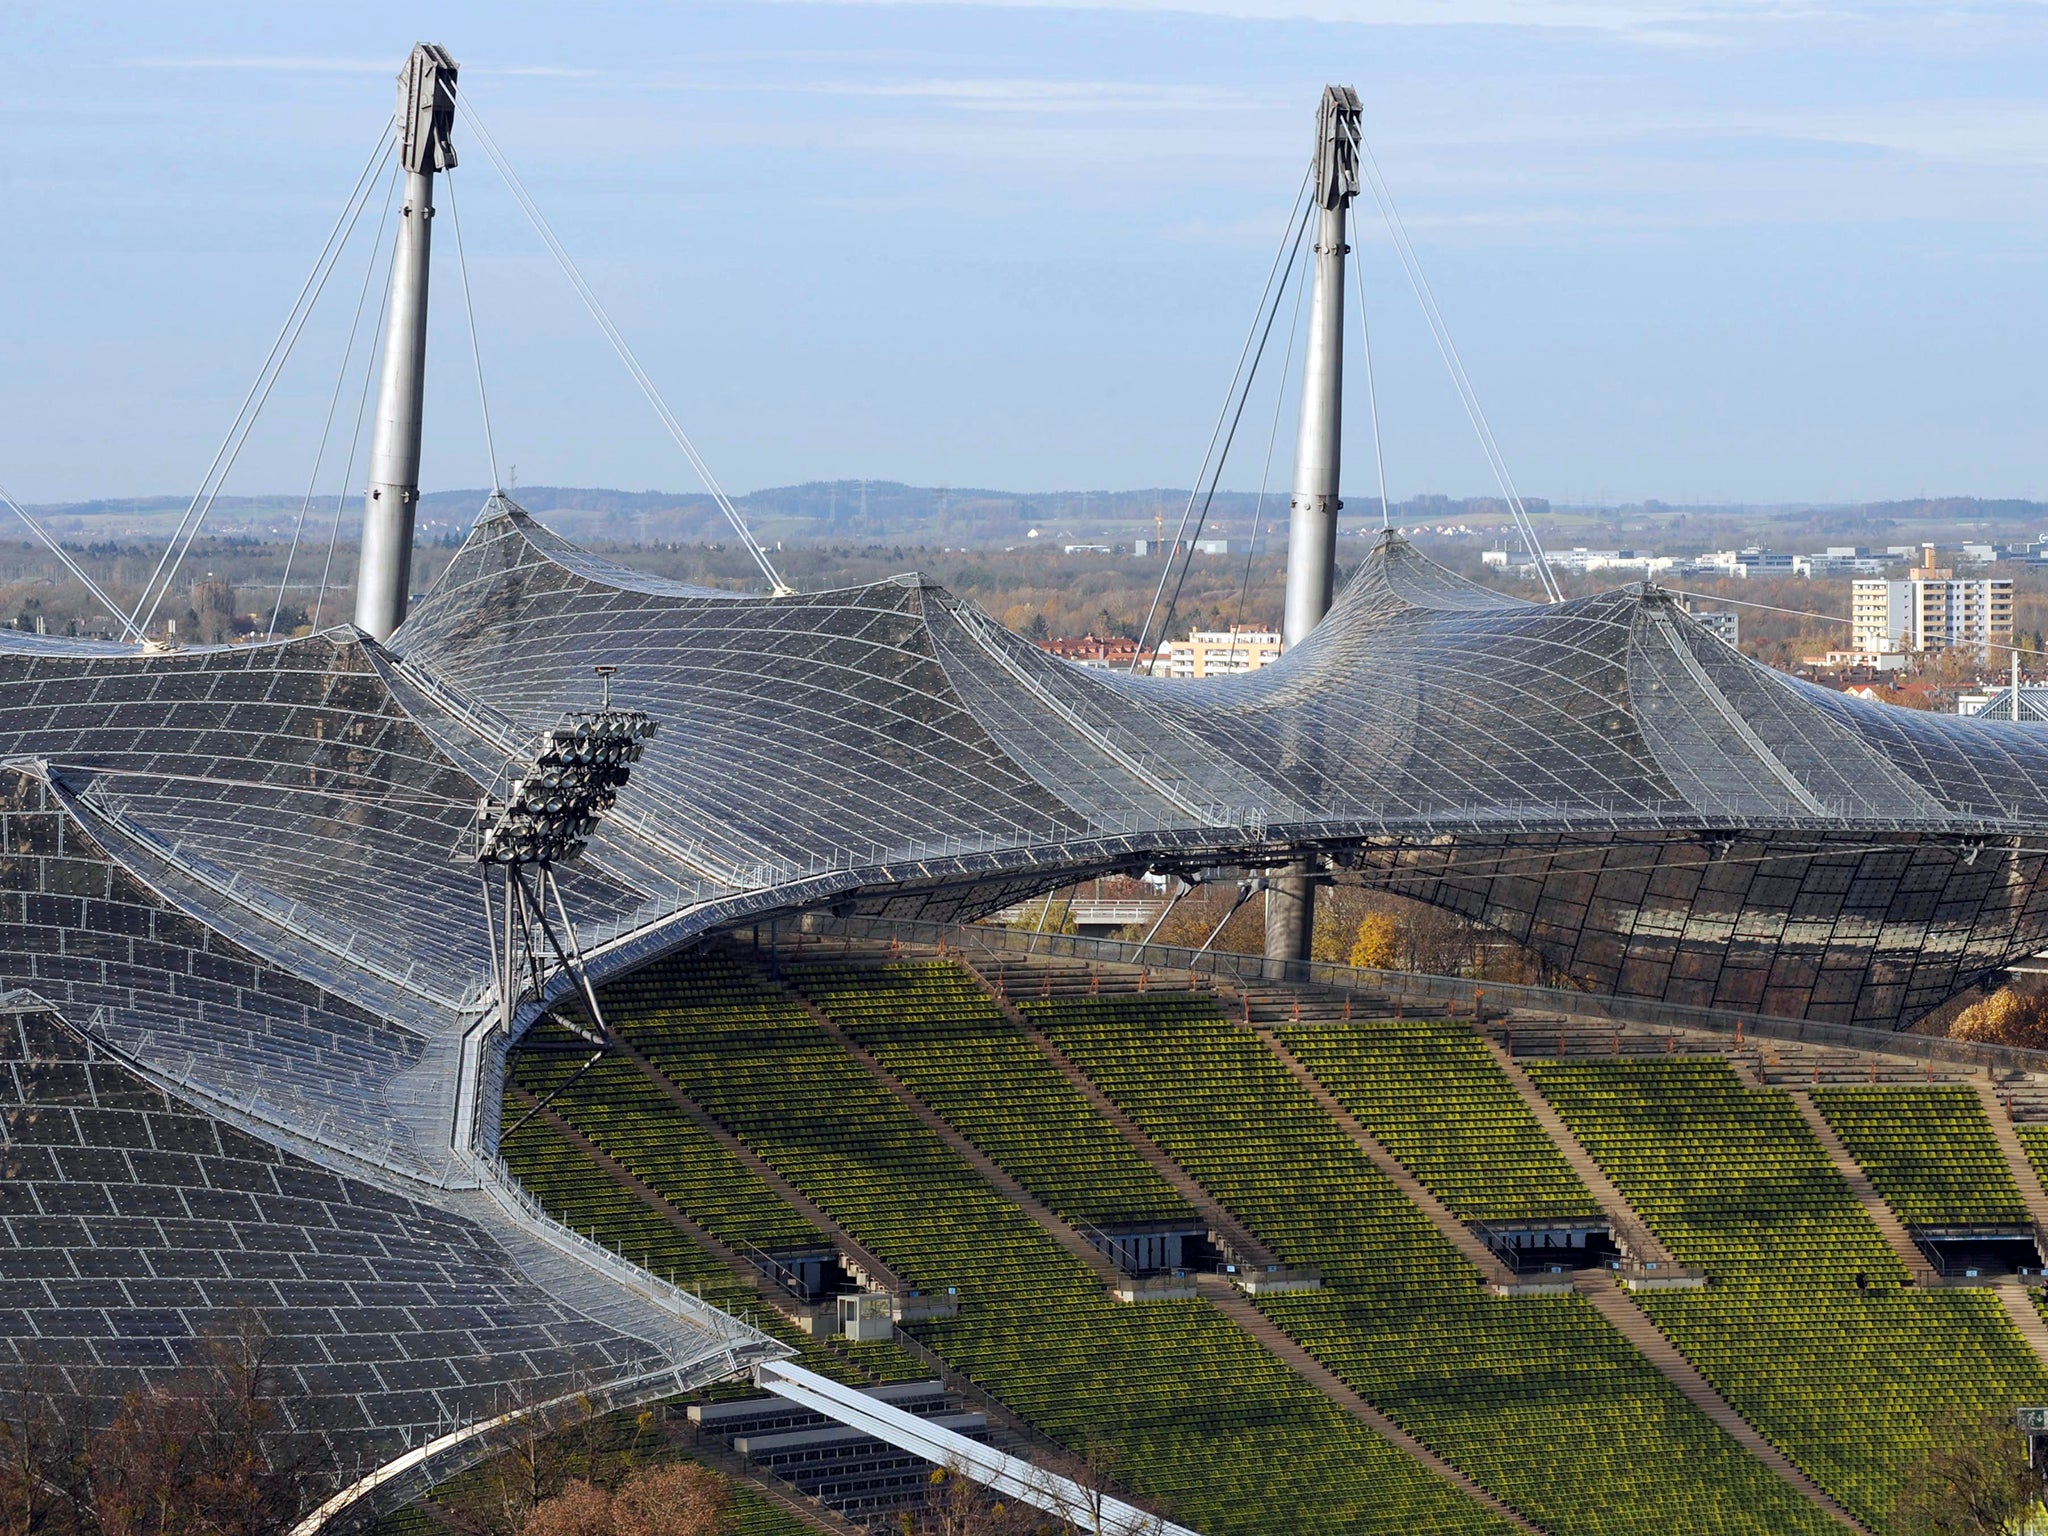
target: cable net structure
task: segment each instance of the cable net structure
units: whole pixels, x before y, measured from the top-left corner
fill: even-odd
[[[461,1378],[364,1411],[349,1443],[367,1464],[570,1372],[595,1397],[654,1397],[787,1350],[523,1206],[495,1161],[506,1052],[584,984],[565,964],[499,987],[471,833],[481,800],[529,765],[536,733],[609,697],[660,726],[580,855],[554,872],[593,983],[777,913],[962,921],[1100,872],[1315,865],[1466,914],[1535,947],[1590,992],[1895,1028],[2048,942],[2048,738],[2027,724],[1919,714],[1828,693],[1749,662],[1648,585],[1541,606],[1478,588],[1385,535],[1309,639],[1262,672],[1192,683],[1091,671],[1056,660],[916,575],[823,593],[750,596],[683,586],[580,551],[500,496],[388,644],[347,625],[288,642],[172,651],[0,632],[0,986],[23,1050],[113,1064],[226,1133],[251,1133],[307,1167],[447,1213],[492,1278],[469,1289],[480,1325],[516,1327],[536,1304],[516,1276],[545,1271],[547,1296],[573,1313],[574,1363],[507,1381]],[[67,1346],[79,1372],[126,1369],[98,1342]],[[196,1339],[206,1308],[197,1301],[167,1332]],[[322,1226],[329,1218],[279,1205],[265,1220]],[[0,1335],[18,1360],[44,1346]]]

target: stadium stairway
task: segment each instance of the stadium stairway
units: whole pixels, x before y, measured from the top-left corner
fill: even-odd
[[[930,1130],[1004,1196],[1022,1208],[1050,1236],[1097,1274],[1112,1293],[1123,1290],[1129,1282],[1117,1265],[1078,1230],[1055,1213],[889,1071],[880,1060],[851,1037],[838,1023],[798,990],[769,979],[765,969],[759,972],[759,980],[777,987],[793,1003],[800,1008]]]
[[[557,1134],[608,1173],[611,1178],[683,1234],[725,1264],[755,1289],[765,1303],[780,1308],[788,1304],[788,1295],[747,1256],[730,1247],[714,1233],[691,1218],[551,1107],[543,1104],[529,1091],[508,1082],[506,1094],[521,1106],[520,1114],[530,1113],[550,1126]]]
[[[1797,1109],[1872,1222],[1917,1286],[1935,1284],[1938,1278],[1934,1265],[1913,1241],[1901,1219],[1879,1193],[1867,1172],[1863,1169],[1807,1092],[1787,1088],[1782,1090]]]
[[[1721,1395],[1687,1357],[1617,1285],[1607,1271],[1591,1271],[1575,1276],[1575,1285],[1611,1325],[1690,1400],[1726,1432],[1845,1527],[1860,1531],[1867,1529],[1816,1482],[1792,1462]],[[2048,1334],[2048,1327],[2036,1316],[2035,1324]]]
[[[848,1270],[876,1289],[893,1292],[909,1289],[895,1272],[742,1141],[688,1096],[627,1039],[617,1035],[613,1043],[690,1120],[722,1144],[808,1222],[831,1238]]]
[[[1540,1536],[1540,1529],[1370,1404],[1263,1313],[1236,1284],[1222,1274],[1203,1274],[1197,1278],[1197,1293],[1337,1405],[1378,1434],[1523,1531]],[[1024,1209],[1045,1232],[1095,1269],[1114,1288],[1123,1281],[1121,1272],[1077,1230],[1025,1190],[1022,1185],[921,1100],[823,1011],[794,988],[773,981],[855,1058],[868,1067],[877,1080],[1001,1192]],[[1058,1064],[1066,1064],[1038,1030],[1022,1020],[995,990],[990,991],[1008,1020]],[[1143,1148],[1158,1149],[1133,1123],[1124,1134]],[[1058,995],[1091,995],[1071,979]],[[1204,1204],[1214,1203],[1204,1188],[1187,1180]],[[1101,1092],[1083,1078],[1092,1100]],[[1183,1180],[1188,1177],[1167,1160]]]
[[[1675,1258],[1633,1207],[1556,1110],[1523,1071],[1510,1048],[1490,1035],[1484,1043],[1543,1131],[1558,1148],[1607,1216],[1616,1244],[1637,1263],[1673,1266]]]
[[[1011,973],[1030,978],[1031,972],[1014,961],[1004,962],[1004,970],[987,975],[964,955],[953,957],[963,971],[977,980],[1005,1017],[1173,1188],[1201,1215],[1220,1245],[1246,1264],[1262,1267],[1280,1262],[1269,1247],[1167,1154],[1085,1074],[1047,1039],[1042,1031],[1011,1003],[1008,982]],[[1066,975],[1060,989],[1048,991],[1047,996],[1098,995],[1101,991]],[[1109,990],[1140,991],[1141,986],[1122,986]]]
[[[1218,1274],[1201,1277],[1200,1294],[1344,1410],[1524,1531],[1540,1534],[1539,1528],[1376,1408],[1256,1306],[1237,1286]]]
[[[2039,1358],[2048,1363],[2048,1320],[2044,1320],[2036,1299],[2038,1293],[2029,1287],[2016,1283],[2004,1283],[1995,1288],[1999,1298],[2018,1331]]]
[[[2048,1193],[2026,1152],[2007,1102],[1989,1078],[1976,1078],[1972,1084],[1982,1103],[1987,1120],[2010,1172],[2019,1189],[2037,1233],[2037,1242],[2048,1238]]]
[[[1481,1239],[1375,1137],[1302,1062],[1276,1038],[1269,1028],[1257,1029],[1258,1036],[1338,1126],[1414,1205],[1424,1212],[1441,1234],[1493,1284],[1512,1284],[1517,1278],[1498,1254]]]

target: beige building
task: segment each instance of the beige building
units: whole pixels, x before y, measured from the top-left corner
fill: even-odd
[[[1178,678],[1199,678],[1255,671],[1278,659],[1283,647],[1280,633],[1240,627],[1225,631],[1191,631],[1185,641],[1170,641],[1163,645],[1153,668],[1154,674]]]
[[[1852,588],[1853,645],[1856,650],[1876,654],[1966,649],[1985,655],[1992,646],[2010,646],[2013,638],[2013,581],[2005,578],[1955,579],[1952,569],[1934,567],[1934,548],[1926,545],[1922,564],[1901,580],[1857,579]]]

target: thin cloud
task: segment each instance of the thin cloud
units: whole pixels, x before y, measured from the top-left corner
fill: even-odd
[[[942,5],[985,8],[1192,14],[1239,20],[1395,26],[1464,26],[1586,30],[1631,34],[1662,41],[1689,40],[1695,28],[1733,22],[1797,20],[1892,8],[1887,0],[1836,5],[1798,3],[1794,0],[823,0],[827,3],[854,5]]]
[[[368,59],[310,56],[198,56],[194,57],[147,57],[124,61],[126,67],[153,70],[201,72],[259,72],[281,74],[396,74],[403,60],[392,58]],[[549,65],[496,65],[472,62],[461,66],[468,73],[498,76],[589,78],[597,76],[597,70]]]

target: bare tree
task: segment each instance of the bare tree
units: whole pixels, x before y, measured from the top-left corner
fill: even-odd
[[[2027,1441],[2009,1416],[1956,1414],[1935,1426],[1932,1446],[1920,1465],[1912,1470],[1893,1510],[1895,1536],[2004,1536],[2029,1528],[2025,1522],[2040,1508],[2044,1489],[2041,1476],[2029,1465]]]
[[[275,1388],[268,1359],[269,1341],[259,1326],[249,1325],[224,1338],[207,1341],[193,1365],[118,1396],[72,1389],[54,1375],[24,1376],[8,1384],[6,1418],[0,1430],[0,1536],[275,1536],[289,1528],[333,1483],[332,1469],[316,1462],[308,1439],[292,1435],[286,1404]]]

